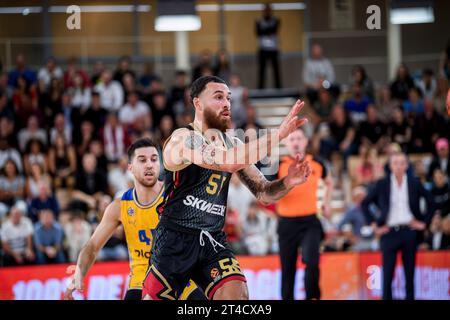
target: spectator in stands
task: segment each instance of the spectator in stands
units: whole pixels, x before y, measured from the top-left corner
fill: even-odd
[[[128,160],[127,156],[122,156],[118,161],[118,165],[111,170],[108,171],[108,183],[110,187],[111,191],[115,198],[122,197],[123,192],[127,190],[133,186],[133,177],[130,171],[128,171]]]
[[[124,92],[122,87],[120,83],[112,79],[112,74],[110,70],[106,70],[102,72],[101,82],[97,84],[94,88],[95,91],[99,92],[100,96],[101,106],[105,108],[106,110],[111,111],[118,111],[122,106],[124,102]]]
[[[92,228],[90,224],[84,219],[84,215],[82,211],[75,211],[71,213],[71,217],[69,222],[64,227],[64,232],[67,239],[68,259],[71,262],[76,262],[79,254],[82,248],[89,239],[92,232]]]
[[[34,163],[38,163],[43,169],[45,173],[48,167],[47,162],[46,150],[44,148],[40,140],[33,138],[28,142],[25,153],[23,157],[23,162],[26,176],[31,173],[31,165]]]
[[[317,99],[319,89],[323,88],[331,90],[332,94],[335,98],[339,95],[339,91],[338,87],[334,85],[335,79],[335,73],[334,68],[329,59],[325,58],[323,54],[322,47],[318,44],[313,44],[311,48],[311,53],[310,58],[307,58],[303,69],[303,81],[307,91],[306,92],[308,99],[311,105],[314,105]]]
[[[9,86],[17,88],[18,81],[17,83],[18,78],[22,76],[26,81],[27,83],[32,84],[36,82],[37,80],[37,76],[35,71],[31,69],[29,69],[26,65],[26,61],[25,57],[23,53],[21,53],[16,56],[16,68],[9,72],[8,79],[9,83]]]
[[[448,40],[445,48],[441,55],[441,57],[439,65],[439,73],[441,77],[446,79],[449,83],[450,81],[450,37]]]
[[[123,86],[124,82],[123,81],[123,77],[127,74],[131,75],[134,79],[136,78],[136,74],[131,68],[131,59],[129,56],[125,55],[121,57],[120,57],[118,61],[116,69],[113,76],[113,80],[116,81],[120,82]]]
[[[312,106],[316,116],[317,116],[315,120],[314,118],[313,120],[316,125],[323,122],[327,121],[331,113],[334,104],[334,100],[329,90],[326,89],[322,87],[318,89],[318,96],[317,100]]]
[[[135,92],[138,93],[138,89],[135,78],[129,73],[125,73],[123,77],[123,82],[124,98],[125,104],[128,100],[128,97],[130,94]]]
[[[66,119],[63,113],[59,113],[55,116],[54,121],[54,125],[50,130],[50,144],[54,144],[55,140],[58,135],[63,135],[68,144],[71,144],[72,140],[72,128],[68,126],[66,126]]]
[[[161,80],[159,76],[154,73],[153,67],[152,63],[148,62],[144,64],[143,70],[144,70],[139,79],[138,87],[140,92],[145,95],[149,94],[151,90],[150,91],[151,86],[154,81],[160,82]]]
[[[69,93],[65,92],[62,97],[62,108],[61,112],[64,116],[64,123],[66,128],[68,128],[63,130],[70,130],[70,134],[72,138],[71,142],[80,141],[81,134],[79,129],[81,126],[82,117],[81,112],[85,112],[76,107],[72,107],[72,98]]]
[[[85,111],[91,104],[91,99],[92,95],[91,88],[84,82],[83,77],[79,74],[74,75],[74,86],[68,91],[72,97],[72,106],[77,109]]]
[[[411,141],[412,133],[412,129],[408,122],[406,118],[402,107],[397,107],[392,111],[392,116],[390,122],[388,126],[387,133],[390,138],[391,142],[398,144],[404,152],[407,152]]]
[[[77,194],[78,198],[88,203],[92,207],[96,207],[96,202],[103,194],[108,193],[107,179],[105,175],[102,171],[98,169],[96,157],[93,154],[87,153],[82,156],[82,167],[77,171],[76,178],[76,186]]]
[[[172,109],[170,105],[168,104],[167,97],[164,91],[158,91],[153,94],[151,105],[150,103],[152,117],[153,119],[153,127],[155,128],[159,127],[162,118],[167,115],[172,117],[173,118],[174,118],[174,114]]]
[[[30,170],[30,174],[26,177],[26,197],[30,202],[34,198],[38,198],[40,193],[39,186],[43,183],[52,186],[52,182],[51,178],[44,170],[42,165],[36,162],[31,164]]]
[[[4,72],[0,72],[0,97],[1,95],[1,94],[5,94],[7,98],[7,99],[11,99],[13,92],[13,88],[8,83],[8,73]]]
[[[205,49],[200,52],[197,63],[194,67],[192,73],[192,77],[191,82],[193,82],[204,74],[204,73],[209,71],[209,72],[213,73],[212,68],[212,54],[210,50],[206,49]]]
[[[352,87],[351,91],[351,95],[344,103],[344,107],[349,114],[355,124],[366,120],[366,110],[369,105],[371,101],[368,97],[363,95],[362,88],[359,84],[355,83]]]
[[[248,89],[241,84],[241,80],[238,74],[231,74],[230,79],[229,87],[231,92],[231,113],[233,122],[236,128],[241,127],[246,122],[247,118],[246,107],[248,104]]]
[[[450,186],[448,178],[445,174],[443,170],[437,167],[433,172],[433,182],[431,190],[430,190],[435,202],[438,213],[443,217],[450,214]]]
[[[26,204],[22,204],[16,203],[11,209],[7,220],[3,223],[0,235],[3,253],[3,262],[4,266],[8,266],[28,264],[34,261],[35,257],[33,249],[33,243],[32,239],[33,235],[33,227],[31,222],[28,218],[24,216],[26,213]]]
[[[187,73],[183,70],[177,70],[175,73],[175,77],[174,82],[169,92],[168,99],[168,103],[171,107],[175,114],[176,118],[177,118],[186,111],[185,96],[185,92],[188,88],[188,84]]]
[[[438,169],[442,170],[447,177],[447,179],[450,179],[450,162],[449,141],[445,138],[439,138],[436,142],[435,146],[436,148],[436,156],[434,156],[429,166],[427,177],[430,182],[433,177],[434,171]]]
[[[281,20],[273,15],[271,4],[266,4],[264,7],[263,16],[256,21],[255,26],[255,30],[258,40],[258,88],[262,90],[265,86],[266,65],[270,61],[272,65],[275,85],[278,89],[282,87],[281,82],[279,60],[279,41],[278,36]]]
[[[14,131],[14,118],[11,118],[7,116],[4,116],[0,117],[0,140],[1,140],[5,141],[6,145],[11,148],[18,149],[17,137],[15,132]]]
[[[407,100],[408,96],[409,90],[414,87],[414,82],[412,78],[409,73],[409,71],[405,64],[401,64],[397,69],[396,76],[395,80],[391,83],[390,87],[391,93],[392,98],[400,100]]]
[[[370,103],[366,110],[366,120],[361,122],[359,126],[358,133],[360,141],[360,148],[362,147],[366,149],[371,147],[375,148],[380,153],[385,147],[388,141],[386,136],[387,130],[386,125],[382,121],[378,119],[377,111],[374,105]]]
[[[64,89],[68,89],[74,86],[75,84],[75,79],[76,75],[80,75],[83,79],[83,81],[86,86],[90,86],[91,85],[90,80],[90,78],[87,72],[78,65],[78,59],[75,57],[70,57],[67,62],[66,69],[64,73]]]
[[[15,119],[15,115],[13,107],[8,98],[7,94],[4,92],[0,90],[0,118],[6,117],[12,120],[14,120]]]
[[[23,176],[19,173],[14,161],[10,160],[7,160],[3,169],[0,174],[0,202],[9,207],[13,206],[16,201],[24,199],[25,195],[25,180]]]
[[[40,81],[41,79],[47,88],[50,84],[51,79],[55,79],[62,80],[63,76],[63,72],[61,68],[60,67],[56,65],[56,61],[54,57],[49,57],[51,58],[48,58],[45,66],[40,69],[37,76]]]
[[[124,127],[119,123],[117,113],[109,113],[107,119],[105,126],[101,132],[101,136],[103,143],[106,156],[109,162],[116,162],[126,153],[126,149],[129,143],[128,135]]]
[[[101,76],[104,70],[105,70],[105,66],[103,62],[104,61],[99,60],[94,63],[90,79],[90,82],[94,88],[100,81],[101,77]]]
[[[29,216],[34,224],[39,220],[39,213],[43,210],[51,210],[57,220],[58,216],[59,218],[60,208],[59,203],[55,196],[54,196],[52,192],[50,183],[47,181],[42,181],[37,185],[39,192],[38,196],[32,199],[30,205],[29,212]]]
[[[173,121],[173,118],[168,115],[165,115],[161,120],[159,127],[156,130],[155,134],[156,138],[159,142],[159,144],[161,148],[163,147],[166,140],[170,137],[172,133],[175,129],[175,125]]]
[[[93,123],[87,120],[84,120],[81,124],[81,141],[75,144],[76,147],[77,163],[79,163],[79,159],[83,157],[84,154],[88,152],[90,143],[98,137],[98,130],[101,130],[101,127],[94,127]]]
[[[393,110],[398,107],[401,103],[391,97],[391,91],[389,86],[385,85],[378,91],[378,98],[377,102],[378,112],[380,119],[385,122],[389,122],[391,120],[392,116]]]
[[[432,250],[450,250],[450,215],[443,217],[438,214],[434,215],[430,226],[430,230],[425,240],[425,245],[421,248]]]
[[[435,101],[437,108],[437,109],[441,114],[450,116],[450,97],[448,94],[450,91],[449,87],[450,83],[448,83],[446,79],[442,78],[440,78],[436,81],[438,81],[438,88],[436,94]]]
[[[362,185],[368,187],[383,176],[384,173],[382,164],[378,161],[378,151],[374,148],[367,148],[362,157],[362,161],[360,165],[356,169],[354,180],[356,185]]]
[[[47,209],[48,210],[42,210],[39,214],[39,222],[36,224],[34,234],[34,241],[36,248],[37,263],[40,264],[61,263],[65,262],[65,259],[63,251],[64,232],[60,225],[55,220],[53,212]]]
[[[330,116],[329,128],[330,132],[330,138],[321,140],[320,144],[320,153],[322,157],[329,158],[329,157],[333,151],[338,151],[343,153],[344,159],[344,166],[348,157],[355,152],[354,140],[356,131],[352,122],[345,110],[341,105],[335,105]]]
[[[98,92],[94,91],[92,94],[91,105],[84,113],[82,119],[85,121],[90,121],[94,126],[98,130],[104,126],[108,112],[108,110],[103,107],[100,95]]]
[[[8,139],[4,138],[0,138],[0,171],[4,168],[7,161],[8,160],[9,160],[13,161],[19,172],[23,172],[23,169],[22,158],[18,150],[10,146],[8,142]],[[3,128],[5,120],[10,121],[5,119],[7,118],[2,118],[0,122],[0,127]]]
[[[259,207],[258,203],[255,201],[250,204],[247,216],[243,219],[242,231],[243,239],[245,246],[247,252],[251,255],[266,255],[269,251],[269,243],[267,235],[267,218],[265,214]]]
[[[106,175],[108,170],[108,160],[106,156],[105,156],[103,144],[100,140],[96,139],[90,143],[89,147],[88,152],[92,154],[96,157],[97,163],[97,168],[101,171],[102,171],[104,175]]]
[[[239,128],[245,131],[246,131],[250,129],[257,130],[257,131],[264,128],[263,127],[259,122],[257,116],[255,107],[251,105],[247,105],[245,109],[246,111],[246,120],[244,124]]]
[[[53,178],[53,184],[55,189],[66,188],[72,188],[75,184],[74,174],[75,174],[77,167],[76,152],[74,146],[66,143],[65,136],[59,135],[55,137],[55,141],[49,151],[48,161],[49,165],[49,171]]]
[[[35,86],[28,83],[24,76],[20,76],[16,79],[17,83],[13,92],[12,100],[16,117],[18,123],[18,127],[21,128],[25,126],[30,116],[33,115],[40,117],[43,116],[38,103],[38,95],[37,90]]]
[[[424,111],[424,105],[421,92],[419,88],[415,87],[414,87],[409,90],[408,96],[408,100],[403,101],[403,108],[406,113],[410,113],[414,115],[418,114],[422,114]]]
[[[424,99],[433,100],[435,97],[437,90],[437,82],[435,78],[434,79],[434,74],[432,69],[427,68],[423,70],[421,79],[418,81],[417,86],[421,92],[422,96]]]
[[[131,128],[135,126],[136,122],[140,121],[144,121],[145,128],[151,128],[151,118],[150,107],[143,101],[139,100],[138,92],[134,91],[128,95],[128,102],[120,109],[119,114],[119,119],[120,123],[127,127],[131,127]]]
[[[242,224],[241,226],[242,221],[240,220],[239,213],[233,208],[227,206],[227,211],[225,219],[225,222],[223,230],[226,233],[228,242],[236,254],[246,254],[247,252],[242,242]]]
[[[351,243],[351,251],[370,251],[374,249],[373,240],[373,234],[367,231],[366,224],[361,204],[363,200],[367,194],[366,188],[362,186],[357,186],[352,191],[352,204],[345,212],[337,227],[340,232],[342,232],[346,225],[351,225],[351,231],[352,236]]]
[[[392,281],[394,274],[398,251],[401,250],[406,282],[406,300],[414,300],[414,278],[416,254],[419,232],[424,231],[431,220],[434,213],[434,203],[431,195],[422,185],[419,180],[406,174],[408,163],[406,154],[401,153],[391,155],[389,162],[392,173],[379,181],[363,201],[361,206],[363,210],[367,223],[371,225],[376,236],[380,237],[380,247],[382,252],[383,270],[383,283],[382,287],[384,300],[392,300]],[[369,208],[373,203],[381,213],[375,217]],[[420,198],[425,198],[427,208],[424,212],[420,205]]]
[[[20,150],[24,152],[28,143],[31,139],[35,139],[40,140],[45,147],[47,144],[47,135],[45,130],[40,128],[38,118],[34,115],[29,117],[27,127],[19,131],[18,135],[18,139]]]
[[[441,114],[437,113],[434,106],[433,101],[427,100],[424,103],[425,112],[417,116],[414,120],[412,144],[412,148],[411,152],[420,153],[432,153],[436,142],[438,138],[447,134],[447,130],[445,120]]]
[[[216,59],[215,64],[213,68],[213,74],[224,80],[227,84],[229,83],[231,74],[231,69],[229,56],[228,52],[224,49],[220,49],[217,53],[216,55]]]
[[[98,259],[96,260],[103,261],[107,261],[128,260],[128,252],[125,241],[124,236],[124,230],[122,224],[116,228],[114,233],[111,238],[107,241],[105,245],[100,251],[98,255]]]
[[[372,101],[375,101],[375,92],[372,80],[368,76],[366,71],[364,67],[360,65],[357,65],[353,67],[351,76],[352,80],[352,85],[355,84],[359,85],[361,89],[362,96],[368,97],[367,98]]]

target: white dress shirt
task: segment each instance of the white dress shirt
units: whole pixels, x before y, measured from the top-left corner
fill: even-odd
[[[391,174],[390,189],[390,207],[387,220],[387,225],[391,227],[392,226],[409,224],[414,217],[410,209],[409,203],[408,186],[408,182],[406,174],[403,176],[401,185],[399,185],[397,180],[393,174]]]

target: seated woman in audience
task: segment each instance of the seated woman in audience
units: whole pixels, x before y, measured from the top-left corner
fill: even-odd
[[[30,175],[31,173],[31,168],[32,164],[36,163],[40,165],[45,173],[47,170],[47,160],[44,148],[44,146],[40,140],[36,139],[31,139],[28,143],[26,148],[26,152],[23,158],[25,174]]]
[[[46,183],[50,186],[52,185],[50,176],[44,171],[42,165],[36,162],[31,164],[30,174],[26,177],[26,197],[30,200],[39,196],[39,187],[40,183]]]
[[[9,159],[6,162],[4,167],[1,171],[0,176],[0,202],[9,207],[13,206],[16,200],[20,200],[24,198],[25,194],[25,180],[23,176],[19,173],[15,162]]]
[[[378,160],[378,153],[376,148],[370,148],[365,151],[363,155],[361,164],[357,167],[354,178],[356,185],[369,186],[377,180],[382,177],[383,173],[383,167]]]
[[[60,135],[56,137],[55,144],[51,148],[49,152],[49,170],[54,178],[53,182],[55,189],[62,188],[71,188],[75,185],[75,180],[74,176],[77,168],[76,155],[74,147],[66,143],[64,136]]]

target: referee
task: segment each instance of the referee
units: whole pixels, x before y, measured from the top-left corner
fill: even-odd
[[[330,217],[330,209],[331,195],[333,182],[330,174],[322,162],[310,154],[306,154],[305,158],[310,164],[312,172],[306,182],[295,187],[283,198],[277,202],[277,212],[279,216],[278,230],[279,244],[279,250],[282,272],[282,300],[293,300],[298,252],[300,246],[302,250],[302,262],[306,265],[304,277],[304,286],[307,300],[312,299],[320,299],[319,276],[319,247],[324,234],[320,221],[317,216],[317,192],[320,180],[323,179],[326,189],[322,208],[325,216]],[[295,155],[299,153],[304,154],[309,141],[303,129],[299,128],[288,136],[286,143],[289,155],[281,160],[279,171],[279,178],[286,175],[290,164],[294,161]]]

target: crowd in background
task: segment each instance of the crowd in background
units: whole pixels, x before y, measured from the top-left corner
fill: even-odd
[[[0,69],[0,187],[1,261],[3,265],[39,264],[75,261],[79,252],[94,230],[108,204],[133,185],[133,179],[127,168],[126,149],[133,140],[146,136],[152,138],[161,146],[174,130],[193,121],[194,110],[190,103],[189,84],[202,75],[216,75],[228,82],[232,95],[232,117],[234,128],[262,128],[245,86],[232,68],[227,52],[221,49],[214,58],[210,51],[204,49],[191,73],[176,71],[172,85],[167,86],[148,64],[141,73],[135,70],[129,56],[121,57],[113,70],[98,61],[89,72],[80,67],[75,57],[61,67],[55,58],[49,58],[39,70],[28,68],[25,55],[18,54],[14,68],[8,72]],[[323,243],[323,251],[354,250],[377,250],[377,242],[365,222],[359,205],[371,186],[389,170],[386,160],[390,153],[401,150],[410,155],[410,172],[419,177],[433,196],[438,208],[432,223],[423,237],[421,249],[450,249],[450,167],[449,158],[450,120],[445,111],[445,101],[450,79],[450,45],[446,50],[437,72],[427,69],[411,73],[406,65],[399,65],[395,79],[386,84],[374,84],[363,66],[355,66],[347,83],[336,83],[333,64],[326,58],[320,45],[312,45],[310,58],[305,60],[302,93],[307,104],[306,112],[311,120],[307,130],[310,140],[309,151],[326,162],[332,174],[336,191],[344,193],[342,211],[337,210],[331,219],[323,219],[326,237]],[[276,211],[274,206],[261,206],[238,178],[233,177],[229,193],[229,204],[225,227],[230,242],[239,254],[263,255],[277,252]],[[98,260],[126,260],[128,256],[123,230],[120,226],[99,254]]]

